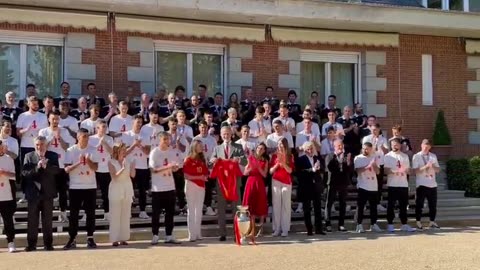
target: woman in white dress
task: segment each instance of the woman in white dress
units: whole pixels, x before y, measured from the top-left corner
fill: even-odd
[[[108,165],[112,180],[109,186],[110,219],[109,233],[109,237],[114,246],[124,245],[128,245],[127,241],[130,237],[130,227],[131,209],[134,193],[131,178],[135,178],[135,161],[126,160],[126,145],[123,143],[115,143],[113,147],[112,158],[109,162]]]

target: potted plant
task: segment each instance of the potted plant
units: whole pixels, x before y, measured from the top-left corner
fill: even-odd
[[[436,154],[438,159],[442,161],[446,161],[450,158],[452,147],[451,142],[451,138],[446,122],[443,110],[439,110],[437,114],[432,141],[433,141],[433,147],[432,152]]]

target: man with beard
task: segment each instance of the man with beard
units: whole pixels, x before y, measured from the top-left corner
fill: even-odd
[[[70,96],[70,86],[68,82],[62,82],[60,86],[61,88],[61,93],[59,97],[54,98],[54,106],[58,108],[61,101],[68,101],[71,109],[72,107],[73,109],[78,107],[78,101],[77,99]]]

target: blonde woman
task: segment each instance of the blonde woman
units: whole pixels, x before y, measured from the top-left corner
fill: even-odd
[[[209,172],[206,163],[203,143],[199,140],[194,139],[192,142],[188,155],[185,160],[183,172],[186,180],[185,190],[188,210],[187,211],[187,223],[189,235],[189,241],[193,242],[202,239],[201,234],[202,209],[203,207],[205,192],[205,182],[207,181]]]
[[[130,228],[131,206],[134,194],[131,179],[134,178],[136,173],[134,160],[130,161],[126,158],[127,154],[126,144],[116,142],[113,147],[112,158],[108,164],[109,171],[112,179],[109,186],[110,221],[109,233],[110,239],[114,246],[124,245],[128,245],[127,241],[130,237]]]

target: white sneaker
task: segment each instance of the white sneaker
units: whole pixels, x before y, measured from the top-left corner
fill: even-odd
[[[69,221],[68,220],[66,212],[61,212],[58,218],[59,222],[65,223]]]
[[[157,245],[159,241],[159,236],[158,235],[154,235],[151,242],[152,245]]]
[[[303,204],[301,203],[299,203],[295,211],[295,213],[303,213]]]
[[[172,235],[168,236],[166,236],[166,238],[165,243],[168,244],[181,244],[181,242],[175,239],[176,238]]]
[[[405,224],[401,226],[401,231],[406,232],[415,232],[416,230],[417,229],[413,228],[407,224]]]
[[[430,229],[438,229],[436,230],[440,229],[440,227],[436,222],[432,221],[431,221],[429,225]]]
[[[3,220],[1,216],[0,217],[0,224],[3,224]]]
[[[273,212],[273,208],[274,207],[270,206],[268,208],[268,213],[270,216]]]
[[[104,220],[110,221],[108,220],[110,220],[110,216],[108,212],[105,212],[104,215]]]
[[[82,218],[79,220],[82,222],[86,222],[87,218],[87,215],[85,214],[83,214]]]
[[[384,231],[376,224],[372,224],[374,225],[371,225],[370,229],[372,232],[376,232],[378,233]]]
[[[9,244],[8,242],[8,251],[9,253],[13,253],[16,252],[16,247],[14,242],[10,242]]]
[[[213,209],[212,207],[207,207],[205,214],[207,216],[215,216],[216,214],[216,213]]]
[[[281,235],[281,232],[279,231],[274,231],[272,234],[272,236],[277,237]]]
[[[27,202],[25,198],[22,198],[18,200],[19,205],[20,204],[25,203]]]
[[[288,237],[288,232],[283,232],[281,235],[281,237]]]
[[[350,205],[346,205],[346,212],[352,211],[351,210],[351,206]]]
[[[395,232],[395,229],[393,224],[388,224],[387,229],[388,232],[393,233]]]
[[[380,204],[378,204],[377,207],[377,211],[380,212],[384,212],[388,210],[383,206]]]
[[[423,231],[423,226],[421,222],[422,221],[417,221],[416,224],[416,229],[420,231]]]
[[[362,224],[358,224],[356,228],[356,233],[365,233],[365,231]]]
[[[145,211],[141,211],[139,215],[139,218],[142,219],[149,219],[150,218]]]

